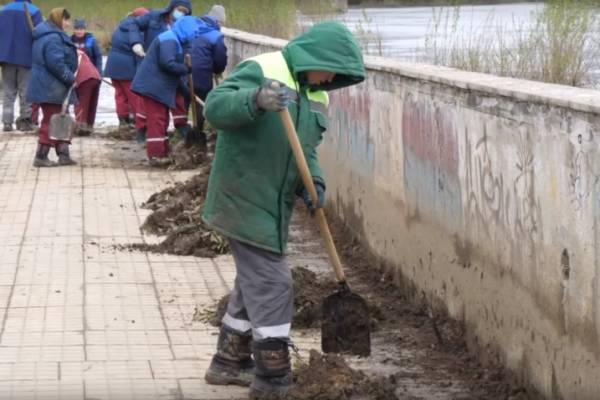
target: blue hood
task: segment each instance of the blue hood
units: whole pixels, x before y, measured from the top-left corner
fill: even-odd
[[[33,36],[34,40],[36,40],[46,35],[51,34],[57,34],[67,36],[66,34],[53,23],[47,20],[41,23],[35,28],[33,32]]]
[[[201,26],[200,29],[200,34],[204,34],[215,30],[220,31],[220,27],[216,20],[216,19],[207,15],[200,18],[199,18]]]
[[[176,35],[178,40],[183,44],[187,43],[192,39],[199,36],[201,27],[205,24],[198,18],[193,16],[186,16],[181,18],[174,24],[172,28],[172,32]]]

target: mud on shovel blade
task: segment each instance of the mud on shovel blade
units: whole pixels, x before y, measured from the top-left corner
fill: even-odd
[[[317,209],[314,218],[318,224],[320,232],[325,243],[339,286],[338,290],[324,300],[322,310],[322,350],[326,353],[343,353],[368,356],[371,350],[370,339],[370,314],[368,305],[362,297],[352,292],[347,284],[342,265],[335,247],[323,209]],[[318,201],[317,193],[300,143],[292,120],[289,111],[285,109],[279,113],[283,123],[304,184],[310,194],[315,205]]]
[[[53,115],[50,120],[50,124],[49,135],[50,139],[58,141],[70,141],[74,135],[76,124],[73,118],[67,113],[69,99],[74,86],[71,86],[63,103],[61,113]]]

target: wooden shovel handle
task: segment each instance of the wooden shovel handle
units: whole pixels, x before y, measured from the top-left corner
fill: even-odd
[[[188,81],[190,93],[190,97],[191,99],[190,103],[192,115],[192,121],[191,125],[195,130],[197,121],[197,104],[195,100],[195,93],[194,88],[193,73],[191,72],[188,75]],[[190,54],[185,54],[185,62],[188,67],[191,71],[192,66],[192,60]]]
[[[303,182],[311,197],[314,205],[318,204],[318,195],[300,142],[297,135],[294,124],[288,110],[286,109],[279,112],[281,118],[290,144]],[[342,265],[331,234],[323,208],[318,208],[315,212],[315,217],[317,222],[338,282],[342,285],[346,280]]]

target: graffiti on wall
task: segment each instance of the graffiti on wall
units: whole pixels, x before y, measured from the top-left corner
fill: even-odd
[[[324,140],[331,142],[337,150],[338,157],[349,160],[357,166],[356,171],[372,177],[375,166],[375,148],[370,130],[370,107],[371,101],[368,91],[363,87],[352,87],[333,92],[330,96],[330,126]]]
[[[590,153],[595,151],[594,146],[593,136],[591,132],[583,132],[573,132],[570,136],[570,141],[572,145],[574,154],[571,160],[570,165],[569,183],[570,189],[571,199],[576,211],[581,211],[600,180],[600,176],[594,172],[592,154]]]
[[[406,196],[410,205],[421,210],[450,227],[460,228],[461,213],[461,198],[459,178],[458,144],[455,119],[455,113],[428,101],[418,101],[410,94],[405,100],[403,110],[402,126],[404,149],[404,180]]]
[[[512,173],[507,177],[501,171],[506,169],[493,160],[492,146],[485,125],[482,135],[473,141],[465,131],[465,169],[466,179],[465,226],[468,233],[481,242],[481,235],[493,242],[509,243],[511,261],[518,262],[525,258],[535,262],[539,261],[538,245],[543,239],[542,218],[540,200],[536,193],[534,156],[532,150],[530,132],[523,126],[513,132],[513,142],[516,146],[516,162]]]

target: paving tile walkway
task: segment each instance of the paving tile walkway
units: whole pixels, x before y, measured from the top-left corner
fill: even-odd
[[[98,138],[78,139],[72,147],[74,158],[84,161],[77,166],[35,170],[31,165],[36,142],[35,136],[0,135],[0,399],[137,399],[245,399],[246,389],[232,387],[215,387],[206,385],[202,378],[215,346],[218,330],[201,322],[191,322],[195,309],[212,305],[231,289],[234,276],[234,265],[230,256],[211,259],[150,254],[114,249],[114,245],[152,240],[140,234],[139,227],[149,211],[139,207],[152,193],[176,181],[189,177],[193,172],[175,172],[127,168],[112,160],[109,153],[114,146]],[[305,333],[300,340],[306,347],[316,346],[316,334]],[[323,262],[323,256],[313,253],[308,261]],[[304,261],[302,248],[295,252],[298,263]]]

